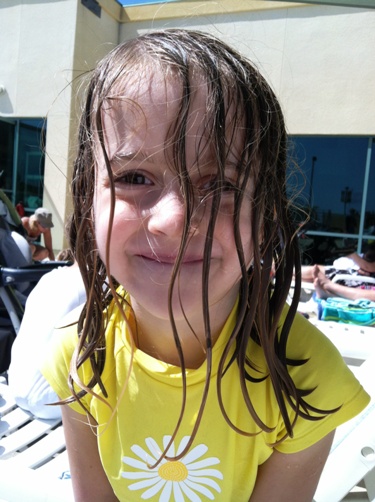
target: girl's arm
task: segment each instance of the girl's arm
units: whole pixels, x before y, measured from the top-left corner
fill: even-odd
[[[257,478],[254,490],[249,502],[310,502],[313,498],[322,471],[330,450],[334,435],[333,431],[317,443],[300,452],[292,454],[286,454],[275,451],[267,461],[259,467]]]
[[[76,412],[66,405],[61,406],[65,438],[69,461],[74,494],[75,502],[119,502],[113,491],[101,463],[97,446],[97,439],[94,432],[89,425],[88,420],[85,416]]]
[[[52,244],[52,236],[51,231],[52,230],[48,229],[43,233],[44,238],[44,242],[45,246],[48,251],[48,255],[49,259],[53,261],[55,259]]]

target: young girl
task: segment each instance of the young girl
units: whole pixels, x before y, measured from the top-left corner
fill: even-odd
[[[74,218],[71,243],[87,289],[87,304],[77,323],[65,329],[43,372],[63,402],[62,413],[76,501],[205,501],[311,501],[331,445],[335,427],[360,412],[369,398],[329,341],[300,316],[295,316],[299,293],[289,310],[285,305],[294,269],[300,274],[299,252],[286,194],[286,137],[282,114],[274,94],[256,69],[242,56],[207,34],[178,30],[169,30],[145,35],[117,47],[97,66],[90,83],[79,133],[79,151],[73,178]]]

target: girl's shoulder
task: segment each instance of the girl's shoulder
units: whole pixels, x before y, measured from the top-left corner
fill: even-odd
[[[25,230],[29,230],[30,228],[30,221],[29,223],[30,218],[28,217],[22,217],[21,220],[22,224],[25,229]]]
[[[307,399],[319,409],[331,409],[342,405],[349,396],[354,396],[361,392],[361,387],[336,347],[318,328],[300,314],[296,314],[286,342],[285,355],[287,362],[287,369],[297,389],[304,390],[311,393]],[[266,361],[263,348],[253,341],[249,348],[249,359],[254,369],[252,376],[259,379],[259,373],[268,376],[269,372]],[[281,319],[278,336],[280,341],[282,325],[288,311],[289,306],[286,306]],[[281,353],[284,342],[280,342],[279,348]],[[345,389],[346,396],[338,389]],[[284,358],[283,353],[279,357]],[[267,379],[270,385],[272,383]]]
[[[329,358],[332,354],[341,361],[341,357],[337,350],[329,339],[315,326],[302,315],[297,313],[294,319],[288,335],[285,347],[285,354],[287,359],[298,361],[312,360],[318,364],[320,359],[322,359],[322,351],[326,353]],[[264,350],[258,343],[252,340],[248,349],[248,354],[250,358],[255,364],[258,370],[262,370],[265,366]],[[279,323],[277,336],[279,341],[279,347],[283,347],[284,343],[281,339],[283,326],[290,307],[286,305],[283,310]]]

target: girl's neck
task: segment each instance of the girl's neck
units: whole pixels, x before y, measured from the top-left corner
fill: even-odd
[[[181,364],[169,319],[158,319],[143,310],[136,302],[132,300],[132,305],[137,321],[134,331],[134,337],[137,348],[157,359],[176,366],[180,366]],[[203,316],[201,315],[194,319],[189,319],[191,328],[183,318],[176,321],[176,327],[183,353],[186,368],[193,369],[197,369],[203,364],[206,359],[206,346]],[[218,305],[218,308],[213,307],[210,312],[211,318],[211,329],[212,345],[214,345],[219,337],[223,327],[231,311],[225,312]]]

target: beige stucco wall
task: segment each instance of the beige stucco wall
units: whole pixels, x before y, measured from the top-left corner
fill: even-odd
[[[27,0],[0,0],[0,84],[7,90],[0,95],[0,116],[19,118],[47,117],[47,132],[44,199],[42,204],[51,209],[55,226],[53,230],[53,242],[56,252],[66,246],[64,238],[64,223],[70,207],[70,176],[76,133],[76,121],[75,96],[78,84],[71,84],[77,75],[93,67],[97,61],[118,42],[118,22],[103,9],[100,18],[81,5],[80,0],[41,0],[34,2]]]
[[[307,5],[286,8],[284,2],[278,7],[261,11],[228,13],[226,1],[217,2],[223,9],[216,9],[215,14],[199,16],[199,4],[193,1],[189,12],[189,2],[184,3],[184,17],[163,19],[163,6],[155,10],[153,21],[136,21],[121,26],[121,41],[149,30],[170,27],[180,27],[208,31],[220,37],[246,54],[255,62],[274,87],[285,113],[288,129],[291,134],[375,135],[375,58],[374,54],[375,40],[375,10],[346,7],[319,6]],[[260,1],[258,5],[269,3]]]
[[[73,161],[76,153],[76,143],[80,106],[79,96],[84,89],[85,78],[84,74],[91,70],[102,57],[118,43],[118,22],[102,10],[100,19],[82,5],[78,0],[72,0],[77,3],[76,24],[71,71],[68,79],[63,80],[59,77],[60,93],[50,109],[48,115],[47,150],[50,158],[46,158],[45,181],[45,204],[49,207],[55,206],[55,212],[60,215],[60,220],[64,223],[71,211],[70,184]],[[57,250],[67,246],[62,226],[56,233]],[[61,145],[66,142],[66,148],[62,149]],[[60,76],[64,74],[64,70],[59,70]]]

